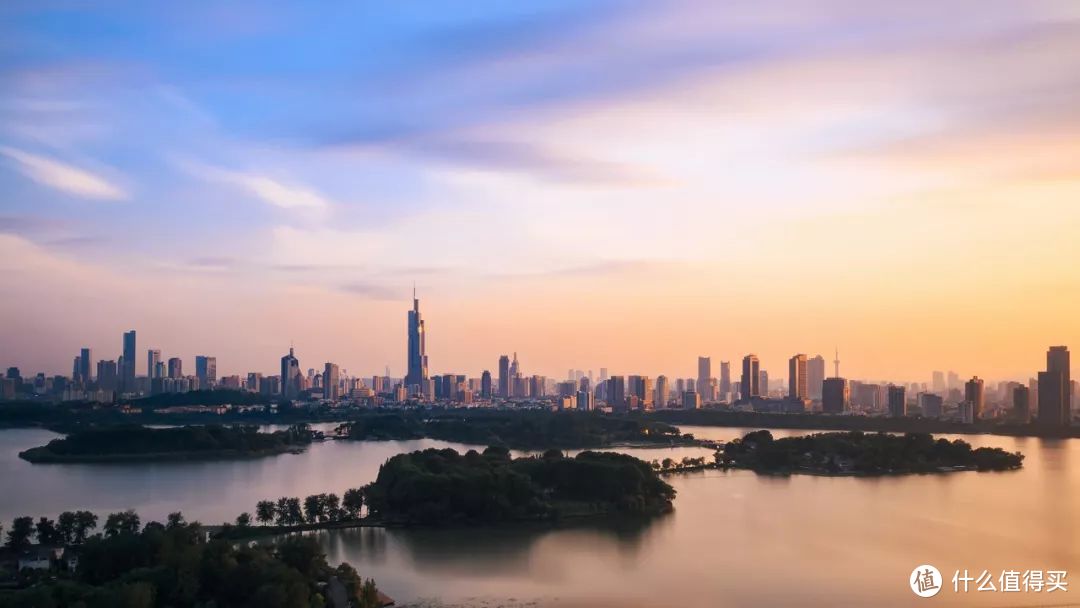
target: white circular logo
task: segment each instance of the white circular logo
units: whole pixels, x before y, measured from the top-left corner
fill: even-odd
[[[932,565],[925,564],[917,567],[913,570],[909,578],[909,583],[913,592],[920,597],[926,598],[934,596],[941,590],[943,582],[940,572]]]

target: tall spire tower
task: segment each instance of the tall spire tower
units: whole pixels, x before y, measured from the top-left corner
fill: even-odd
[[[838,352],[838,346],[835,351],[834,366],[834,377],[838,378],[840,377],[839,370],[840,362]]]
[[[423,394],[427,390],[428,370],[428,363],[426,353],[424,322],[419,309],[419,303],[414,283],[413,292],[413,308],[408,312],[407,359],[407,374],[405,380],[406,388],[410,394]]]

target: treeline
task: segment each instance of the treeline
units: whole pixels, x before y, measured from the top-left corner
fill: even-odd
[[[275,399],[271,396],[242,390],[223,389],[191,391],[184,393],[162,393],[140,398],[123,401],[135,407],[152,409],[176,406],[193,406],[197,405],[206,406],[237,405],[263,405],[273,403]]]
[[[429,438],[481,445],[499,445],[517,449],[539,449],[554,448],[573,449],[603,447],[621,443],[676,443],[692,441],[692,437],[681,435],[678,429],[662,422],[637,418],[605,415],[598,412],[585,412],[538,410],[436,409],[369,414],[339,426],[339,433],[353,439],[372,440]]]
[[[934,439],[932,435],[921,433],[895,434],[854,432],[813,434],[804,436],[775,439],[768,430],[753,431],[725,445],[722,459],[725,464],[761,470],[778,472],[804,470],[829,473],[883,474],[933,472],[958,468],[984,471],[1017,469],[1022,466],[1023,455],[996,448],[974,448],[963,440]]]
[[[376,481],[363,488],[369,514],[388,523],[419,524],[483,523],[519,520],[555,519],[566,516],[607,514],[653,514],[670,510],[675,490],[660,479],[650,465],[630,456],[612,453],[583,452],[569,459],[557,450],[548,450],[543,456],[512,459],[506,447],[489,447],[481,454],[472,449],[463,455],[452,449],[432,449],[394,456],[381,467]]]
[[[345,490],[342,499],[333,493],[325,493],[308,496],[302,500],[296,497],[282,497],[275,500],[260,500],[255,507],[255,521],[264,525],[290,526],[359,520],[364,503],[364,490],[360,488]],[[245,516],[250,521],[248,514],[242,514],[238,520],[238,525]]]
[[[228,540],[207,540],[199,523],[187,523],[179,512],[170,515],[166,523],[150,522],[142,526],[138,515],[130,511],[108,515],[103,534],[85,536],[97,523],[80,522],[85,538],[73,543],[78,564],[72,572],[59,567],[39,576],[30,571],[21,572],[26,589],[0,592],[0,608],[33,607],[77,608],[212,606],[219,608],[290,608],[328,605],[330,588],[344,588],[346,598],[357,608],[373,608],[382,604],[373,580],[364,581],[348,563],[331,569],[317,543],[312,538],[290,537],[273,546],[238,546]],[[66,514],[61,514],[56,527],[61,526]],[[15,520],[22,527],[28,517]]]
[[[295,425],[286,430],[264,433],[252,425],[210,425],[156,428],[133,425],[90,428],[74,432],[66,437],[50,441],[47,445],[21,452],[18,456],[32,462],[65,462],[146,456],[215,454],[223,456],[240,456],[279,452],[311,443],[313,435],[308,425]]]

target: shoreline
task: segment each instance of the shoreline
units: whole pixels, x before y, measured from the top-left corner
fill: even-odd
[[[48,451],[45,445],[19,452],[18,457],[32,464],[129,464],[198,461],[225,461],[255,459],[286,454],[298,454],[306,451],[307,445],[294,445],[279,449],[250,452],[239,452],[235,450],[210,450],[199,452],[163,452],[132,454],[90,454],[70,455],[58,454]]]

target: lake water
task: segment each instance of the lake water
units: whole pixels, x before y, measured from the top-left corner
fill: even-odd
[[[996,581],[1002,570],[1067,570],[1071,588],[1080,578],[1080,440],[1048,440],[981,435],[961,437],[975,445],[1023,451],[1026,465],[1021,471],[871,478],[759,475],[746,471],[709,471],[669,477],[678,492],[674,514],[646,523],[619,522],[566,528],[506,527],[447,530],[358,529],[316,533],[333,561],[347,560],[401,604],[452,606],[902,606],[930,602],[940,605],[1026,606],[1080,603],[1080,586],[1068,593],[952,592],[952,573],[966,568],[974,578],[987,569]],[[430,447],[467,447],[439,441],[321,443],[304,452],[247,461],[105,465],[32,465],[17,458],[18,451],[47,442],[56,435],[37,429],[0,429],[0,517],[6,524],[16,515],[51,515],[75,507],[105,513],[134,507],[145,518],[161,519],[173,509],[206,523],[219,523],[253,507],[257,499],[345,490],[372,481],[382,461],[397,453]],[[946,588],[932,600],[920,600],[907,587],[911,569],[928,562],[944,573]],[[649,460],[708,454],[696,448],[622,450]],[[682,427],[699,437],[724,440],[741,436],[746,428]],[[806,433],[779,430],[777,437]]]

